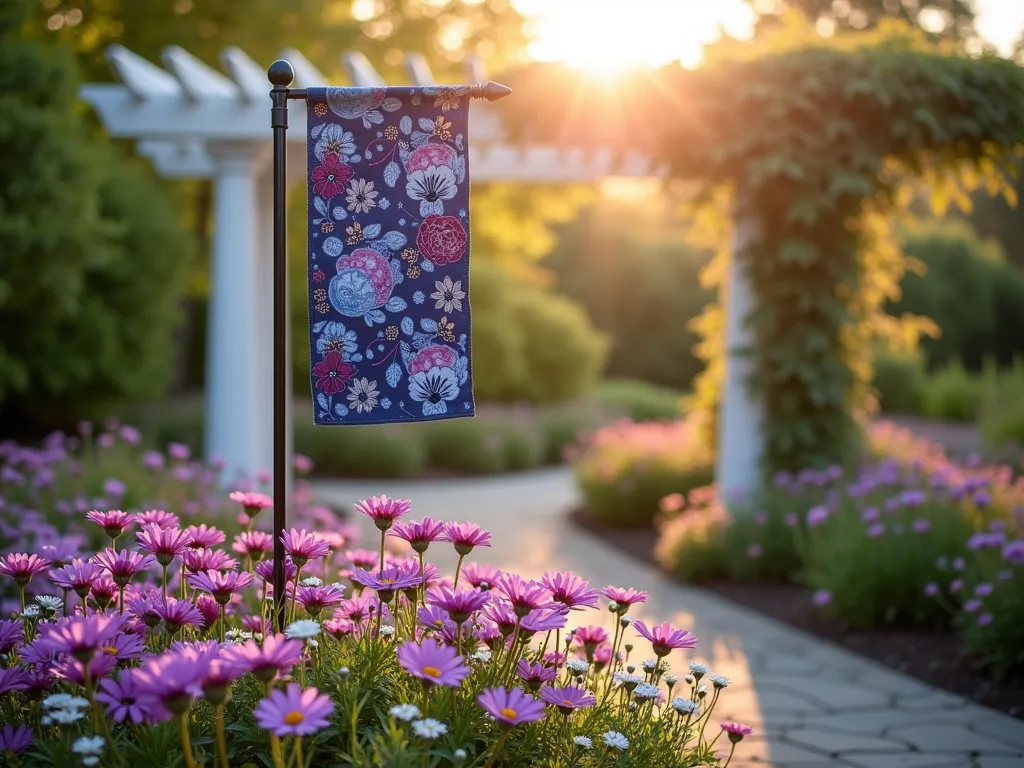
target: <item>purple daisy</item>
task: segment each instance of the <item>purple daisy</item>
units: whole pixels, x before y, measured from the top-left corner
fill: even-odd
[[[261,531],[247,531],[236,536],[232,545],[232,550],[240,555],[247,556],[254,561],[260,561],[269,552],[273,550],[273,537],[268,533]]]
[[[377,591],[378,595],[383,602],[390,602],[394,592],[416,586],[421,582],[419,575],[406,573],[394,566],[383,570],[377,574],[370,572],[359,570],[354,571],[350,577],[353,582]]]
[[[22,645],[24,641],[24,622],[17,620],[2,620],[0,623],[0,653],[8,653],[13,649]]]
[[[204,624],[204,618],[202,614],[191,602],[170,598],[165,602],[161,601],[154,604],[154,610],[164,622],[169,635],[173,637],[186,626],[201,628]]]
[[[463,567],[461,574],[461,578],[466,580],[470,585],[476,588],[481,588],[482,585],[493,586],[501,575],[502,571],[494,566],[478,563],[469,563]]]
[[[273,507],[273,500],[266,494],[255,492],[234,491],[229,494],[229,499],[241,505],[246,516],[251,519],[257,516],[261,510]]]
[[[730,741],[735,744],[741,741],[744,737],[749,736],[752,732],[752,728],[743,724],[731,722],[720,723],[722,731],[726,733]]]
[[[101,576],[102,570],[98,564],[75,558],[71,563],[50,571],[48,575],[51,581],[60,588],[74,591],[83,600],[88,594],[94,581]]]
[[[626,613],[632,605],[646,602],[648,598],[648,593],[630,588],[620,588],[612,586],[608,586],[602,591],[602,595],[610,601],[616,603],[619,607],[617,613],[622,614]]]
[[[63,618],[54,623],[40,625],[40,648],[43,650],[69,654],[77,660],[90,660],[99,648],[120,631],[121,619],[116,615],[93,614],[88,616],[79,616]]]
[[[358,624],[366,623],[377,609],[377,604],[370,595],[359,595],[341,601],[333,614],[335,619],[345,619]]]
[[[34,576],[45,570],[51,565],[50,561],[35,554],[19,553],[12,553],[0,560],[0,574],[10,576],[19,587],[24,587],[31,581]]]
[[[226,605],[231,599],[233,595],[242,591],[252,584],[253,576],[247,572],[240,573],[231,571],[224,572],[211,569],[200,573],[190,574],[185,578],[189,585],[196,589],[209,593],[221,605]]]
[[[688,631],[674,628],[667,622],[649,628],[642,620],[635,620],[632,625],[637,632],[651,643],[655,654],[659,657],[667,656],[673,649],[691,649],[697,647],[697,638]]]
[[[539,662],[532,664],[525,659],[521,659],[518,663],[516,669],[516,674],[526,685],[530,690],[535,692],[545,683],[555,680],[558,673],[556,668]]]
[[[325,557],[330,553],[330,547],[326,540],[314,533],[310,533],[303,529],[299,530],[293,528],[281,535],[281,540],[284,544],[285,550],[295,564],[298,569],[304,566],[308,561]]]
[[[27,750],[32,743],[33,739],[33,731],[31,727],[24,725],[15,725],[5,724],[0,727],[0,752],[10,752],[14,754],[19,754]]]
[[[587,654],[588,660],[592,660],[593,654],[597,647],[605,643],[609,638],[606,630],[601,627],[592,625],[579,627],[574,634],[574,641],[578,644],[583,647]]]
[[[278,737],[293,736],[301,737],[311,735],[329,725],[329,718],[334,709],[331,699],[314,688],[303,689],[298,683],[289,683],[284,692],[276,689],[257,704],[253,711],[258,724]]]
[[[590,692],[580,687],[572,686],[557,688],[545,685],[540,691],[540,699],[555,706],[564,715],[568,715],[577,709],[593,707],[596,703],[596,697]]]
[[[441,644],[430,638],[425,638],[418,644],[410,640],[397,649],[398,662],[407,672],[423,681],[424,685],[441,685],[459,688],[463,679],[470,674],[470,668],[466,666],[462,657],[451,647]]]
[[[400,521],[394,522],[393,526],[389,533],[390,536],[408,541],[414,551],[421,554],[427,551],[429,544],[442,539],[445,528],[444,523],[426,516],[421,522],[404,522]]]
[[[440,630],[444,628],[446,624],[455,624],[449,617],[448,612],[435,605],[429,605],[424,607],[419,608],[417,612],[417,621],[425,627],[436,630]]]
[[[445,523],[442,540],[451,541],[457,553],[461,556],[467,555],[476,547],[491,547],[490,533],[481,529],[479,525],[468,522],[458,523]]]
[[[396,519],[407,514],[411,511],[411,502],[406,499],[392,499],[384,495],[359,501],[355,505],[355,510],[371,518],[379,530],[386,531],[391,527]]]
[[[520,688],[507,689],[499,687],[485,689],[478,697],[477,701],[480,706],[499,722],[502,727],[509,728],[522,724],[541,720],[545,715],[544,704],[537,699],[527,694]]]
[[[231,646],[227,649],[225,658],[228,663],[232,665],[239,676],[248,672],[252,673],[258,681],[265,684],[274,680],[278,675],[287,673],[302,660],[304,646],[301,641],[288,639],[282,633],[265,637],[261,646],[251,639],[242,644]]]
[[[159,564],[165,568],[188,547],[188,537],[185,532],[177,528],[163,528],[156,524],[146,524],[136,535],[140,547],[154,556]]]
[[[551,595],[548,589],[540,582],[523,580],[518,574],[508,573],[503,573],[496,582],[495,588],[507,597],[516,615],[521,618],[537,608],[550,606],[551,601]]]
[[[153,564],[154,558],[150,555],[144,555],[132,550],[123,549],[118,551],[108,548],[94,557],[94,561],[107,571],[115,583],[122,588],[126,586],[133,577]]]
[[[122,670],[116,679],[112,678],[104,678],[100,683],[96,696],[97,701],[106,705],[108,715],[117,723],[129,722],[136,724],[143,723],[146,719],[147,713],[139,701],[140,688],[137,683],[134,670]]]
[[[225,552],[216,549],[196,548],[190,548],[185,550],[182,556],[182,560],[186,570],[193,574],[210,570],[220,571],[237,570],[238,562]]]
[[[488,593],[473,589],[462,589],[458,590],[442,586],[428,589],[425,598],[426,603],[439,607],[447,612],[455,623],[461,624],[467,621],[473,613],[483,608],[490,600]]]
[[[14,666],[0,669],[0,696],[11,691],[22,691],[28,688],[28,671],[20,667]]]
[[[539,632],[546,632],[564,628],[568,620],[568,609],[563,605],[559,604],[557,608],[543,608],[532,610],[521,619],[520,626],[525,638]]]
[[[255,575],[268,584],[273,584],[274,578],[274,562],[271,558],[270,560],[263,560],[256,565],[254,569]],[[290,557],[286,556],[285,565],[285,571],[286,581],[293,581],[298,573],[298,568]]]
[[[86,514],[86,519],[100,526],[111,540],[115,540],[123,534],[125,530],[133,525],[136,521],[135,515],[118,510],[99,511],[93,510]]]
[[[338,584],[332,584],[323,586],[314,586],[300,585],[295,591],[295,600],[302,605],[310,616],[318,616],[326,607],[338,604],[343,600],[344,592],[343,586]]]
[[[203,524],[198,526],[194,525],[189,526],[184,530],[189,539],[188,546],[194,549],[208,549],[224,542],[227,534],[215,527]]]
[[[134,673],[141,705],[147,710],[150,719],[157,721],[167,719],[173,715],[182,715],[188,711],[194,698],[202,695],[201,683],[216,655],[216,649],[202,644],[193,646],[179,647],[166,652],[160,656],[150,658]]]
[[[597,590],[590,589],[588,583],[570,571],[562,573],[556,572],[548,572],[543,575],[541,582],[551,593],[553,601],[560,603],[571,609],[577,610],[587,607],[596,607],[600,594]]]
[[[483,608],[483,615],[495,624],[502,635],[506,637],[512,634],[515,630],[519,620],[511,605],[506,601],[499,599],[492,599],[490,603]]]
[[[93,582],[90,593],[93,600],[101,611],[106,610],[106,608],[112,604],[117,597],[120,591],[120,587],[111,579],[104,576]]]
[[[141,525],[155,525],[162,529],[179,528],[179,518],[174,514],[165,510],[157,509],[151,509],[136,515],[136,522]]]

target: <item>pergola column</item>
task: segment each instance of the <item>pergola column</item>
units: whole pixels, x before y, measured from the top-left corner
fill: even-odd
[[[265,159],[265,146],[250,142],[212,142],[207,146],[214,165],[214,206],[210,303],[207,323],[206,412],[205,450],[207,458],[218,457],[225,461],[225,479],[229,482],[269,467],[262,459],[270,452],[262,422],[271,420],[271,411],[259,382],[268,375],[262,369],[258,345],[271,343],[260,334],[257,272],[260,267],[257,242],[257,178]]]
[[[720,396],[717,429],[716,481],[722,497],[727,504],[754,490],[760,479],[760,462],[763,452],[762,424],[763,420],[763,402],[752,394],[748,383],[753,369],[752,358],[737,352],[754,344],[754,336],[746,321],[755,307],[750,278],[745,261],[740,255],[754,234],[757,220],[737,207],[733,251],[727,278],[719,293],[725,316],[725,336],[726,350],[724,380]]]

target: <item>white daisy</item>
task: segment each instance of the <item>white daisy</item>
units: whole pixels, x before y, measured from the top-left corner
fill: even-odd
[[[435,281],[435,286],[437,291],[431,294],[431,298],[436,300],[435,309],[439,309],[443,308],[446,313],[450,313],[457,310],[462,311],[462,299],[466,298],[466,294],[461,288],[461,281],[452,281],[451,277],[446,275],[442,281]]]
[[[610,730],[603,734],[603,738],[604,742],[608,747],[622,751],[629,747],[629,740],[620,732]]]
[[[301,619],[295,621],[285,629],[285,635],[292,639],[310,639],[316,637],[321,631],[321,626],[319,622],[308,619]]]
[[[90,704],[85,698],[72,696],[73,695],[61,693],[48,696],[42,702],[43,707],[49,709],[60,709],[83,708]]]
[[[315,587],[319,587],[323,585],[323,581],[319,578],[315,576],[309,576],[300,581],[303,586]]]
[[[374,183],[361,178],[352,182],[347,191],[346,196],[347,208],[349,212],[364,213],[368,213],[372,207],[376,207],[375,199],[379,193],[374,190]]]
[[[589,737],[581,735],[573,736],[573,743],[577,746],[579,746],[585,749],[592,747],[592,741]]]
[[[487,649],[482,649],[472,654],[471,659],[477,661],[484,663],[489,663],[492,659],[492,652]]]
[[[102,736],[86,737],[84,736],[77,739],[72,746],[72,750],[76,753],[85,756],[102,754],[105,744],[105,740]]]
[[[377,384],[376,380],[370,381],[365,377],[352,380],[352,384],[349,388],[348,400],[350,401],[350,407],[359,413],[372,411],[376,407],[378,403],[377,399],[380,393],[376,388]]]
[[[716,674],[712,674],[709,678],[713,684],[714,688],[719,689],[725,688],[729,685],[730,681],[727,677],[720,675]]]
[[[417,736],[426,739],[436,739],[448,732],[447,725],[442,722],[432,718],[414,721],[411,727]]]
[[[421,713],[419,708],[413,704],[400,704],[392,707],[389,711],[390,715],[396,719],[407,722],[415,719],[419,717]]]
[[[566,668],[571,672],[577,675],[585,674],[589,668],[589,664],[586,660],[580,659],[572,659],[566,662]]]
[[[71,724],[76,722],[84,717],[84,712],[79,709],[69,709],[59,708],[52,711],[43,719],[46,724],[52,723],[63,724]]]
[[[659,690],[657,686],[649,683],[642,683],[634,689],[633,694],[637,699],[646,700],[650,700],[654,699],[658,696]]]
[[[393,626],[385,625],[380,627],[380,633],[381,637],[390,637],[394,636],[395,632],[395,628]]]
[[[47,595],[36,596],[35,600],[38,604],[45,609],[57,612],[63,605],[63,600],[59,597]]]
[[[686,698],[681,697],[677,697],[672,700],[671,705],[678,713],[686,715],[699,713],[699,708],[698,704]]]

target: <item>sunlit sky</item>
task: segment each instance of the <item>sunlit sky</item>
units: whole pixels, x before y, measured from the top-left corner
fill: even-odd
[[[533,57],[542,60],[559,60],[597,70],[615,70],[634,65],[661,65],[678,59],[690,67],[700,62],[702,44],[716,40],[721,28],[734,37],[749,37],[754,17],[750,5],[742,0],[512,0],[515,6],[532,20],[534,41],[528,50]],[[977,24],[980,34],[1006,54],[1024,27],[1024,0],[974,0],[978,13]]]

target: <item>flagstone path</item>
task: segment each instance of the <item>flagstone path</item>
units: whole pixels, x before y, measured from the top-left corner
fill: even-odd
[[[600,588],[610,583],[649,591],[650,601],[635,612],[635,618],[665,620],[692,631],[701,641],[693,657],[733,680],[716,707],[716,720],[738,720],[754,727],[756,733],[741,744],[730,768],[842,768],[1024,768],[1024,722],[927,685],[706,593],[668,580],[655,569],[632,560],[569,523],[565,514],[579,502],[570,472],[563,468],[483,479],[408,481],[325,481],[315,484],[317,496],[327,502],[347,504],[379,493],[412,499],[414,516],[475,521],[493,533],[494,548],[474,551],[473,558],[535,577],[547,570],[573,570]],[[371,522],[361,520],[369,548],[376,535]],[[434,561],[451,572],[455,558],[435,557]]]

